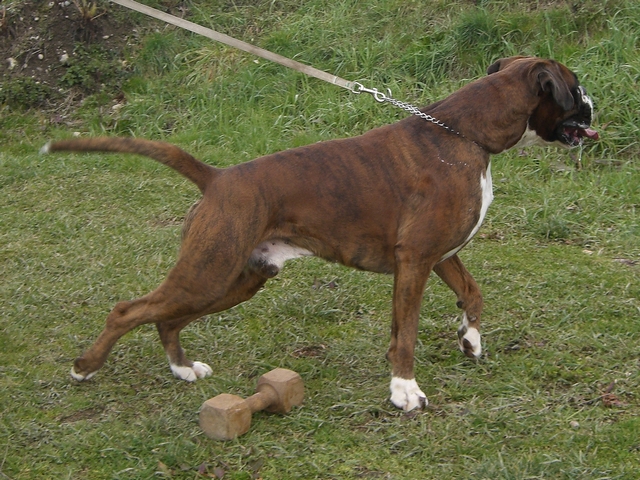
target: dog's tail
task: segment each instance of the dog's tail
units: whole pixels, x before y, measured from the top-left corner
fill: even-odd
[[[86,152],[90,151],[105,152],[115,152],[139,154],[152,158],[172,168],[194,183],[203,194],[207,186],[219,170],[200,161],[176,146],[168,143],[134,138],[116,137],[99,137],[95,138],[71,139],[47,143],[40,151],[41,154],[58,151],[69,151]]]

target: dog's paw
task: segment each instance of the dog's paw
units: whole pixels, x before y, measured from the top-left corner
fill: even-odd
[[[81,374],[76,372],[75,367],[72,367],[70,373],[71,377],[75,380],[79,382],[87,380],[94,376],[96,372],[91,372],[87,374]]]
[[[410,411],[416,408],[424,408],[429,404],[426,396],[420,389],[415,379],[408,380],[397,377],[393,377],[390,385],[391,395],[390,399],[394,406],[405,411]]]
[[[479,332],[476,328],[469,327],[464,324],[458,329],[458,341],[460,350],[469,358],[480,358],[482,353],[481,336]]]
[[[189,382],[193,382],[200,378],[204,378],[209,376],[212,374],[212,370],[210,366],[204,363],[200,362],[193,362],[193,365],[191,367],[181,366],[170,364],[171,370],[175,377]]]

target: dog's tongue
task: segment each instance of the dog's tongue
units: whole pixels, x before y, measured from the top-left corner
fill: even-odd
[[[599,136],[598,132],[592,129],[588,128],[581,130],[582,135],[592,139],[594,140],[598,140]]]

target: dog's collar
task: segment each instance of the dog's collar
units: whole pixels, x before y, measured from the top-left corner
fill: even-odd
[[[387,97],[383,100],[395,106],[446,130],[451,133],[460,137],[474,144],[481,149],[487,152],[489,152],[487,148],[474,140],[467,137],[459,131],[454,129],[435,117],[423,112],[416,107],[405,102],[402,102],[391,97]]]
[[[361,93],[370,93],[378,103],[382,103],[387,102],[414,115],[446,130],[451,133],[460,137],[474,144],[486,152],[490,153],[488,149],[479,143],[465,136],[465,135],[449,126],[435,117],[432,116],[421,111],[415,106],[406,102],[400,101],[392,97],[390,89],[387,89],[387,94],[379,91],[375,88],[372,89],[364,87],[361,83],[354,82],[351,88],[352,93],[360,94]]]
[[[467,137],[460,132],[450,127],[443,122],[432,116],[418,110],[419,113],[416,113],[415,115],[433,124],[443,128],[449,132],[462,138],[472,143],[481,149],[488,153],[490,153],[488,149],[484,146],[474,140]]]

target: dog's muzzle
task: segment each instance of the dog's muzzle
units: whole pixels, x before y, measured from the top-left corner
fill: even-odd
[[[560,142],[570,147],[578,146],[582,144],[584,138],[589,138],[595,140],[599,138],[598,132],[590,128],[593,116],[593,103],[590,97],[588,96],[584,87],[580,86],[573,94],[578,106],[578,113],[562,121],[556,129],[556,136]]]
[[[596,140],[599,138],[598,132],[590,128],[590,125],[571,119],[569,119],[560,125],[556,134],[560,141],[568,146],[573,147],[581,145],[584,137]]]

